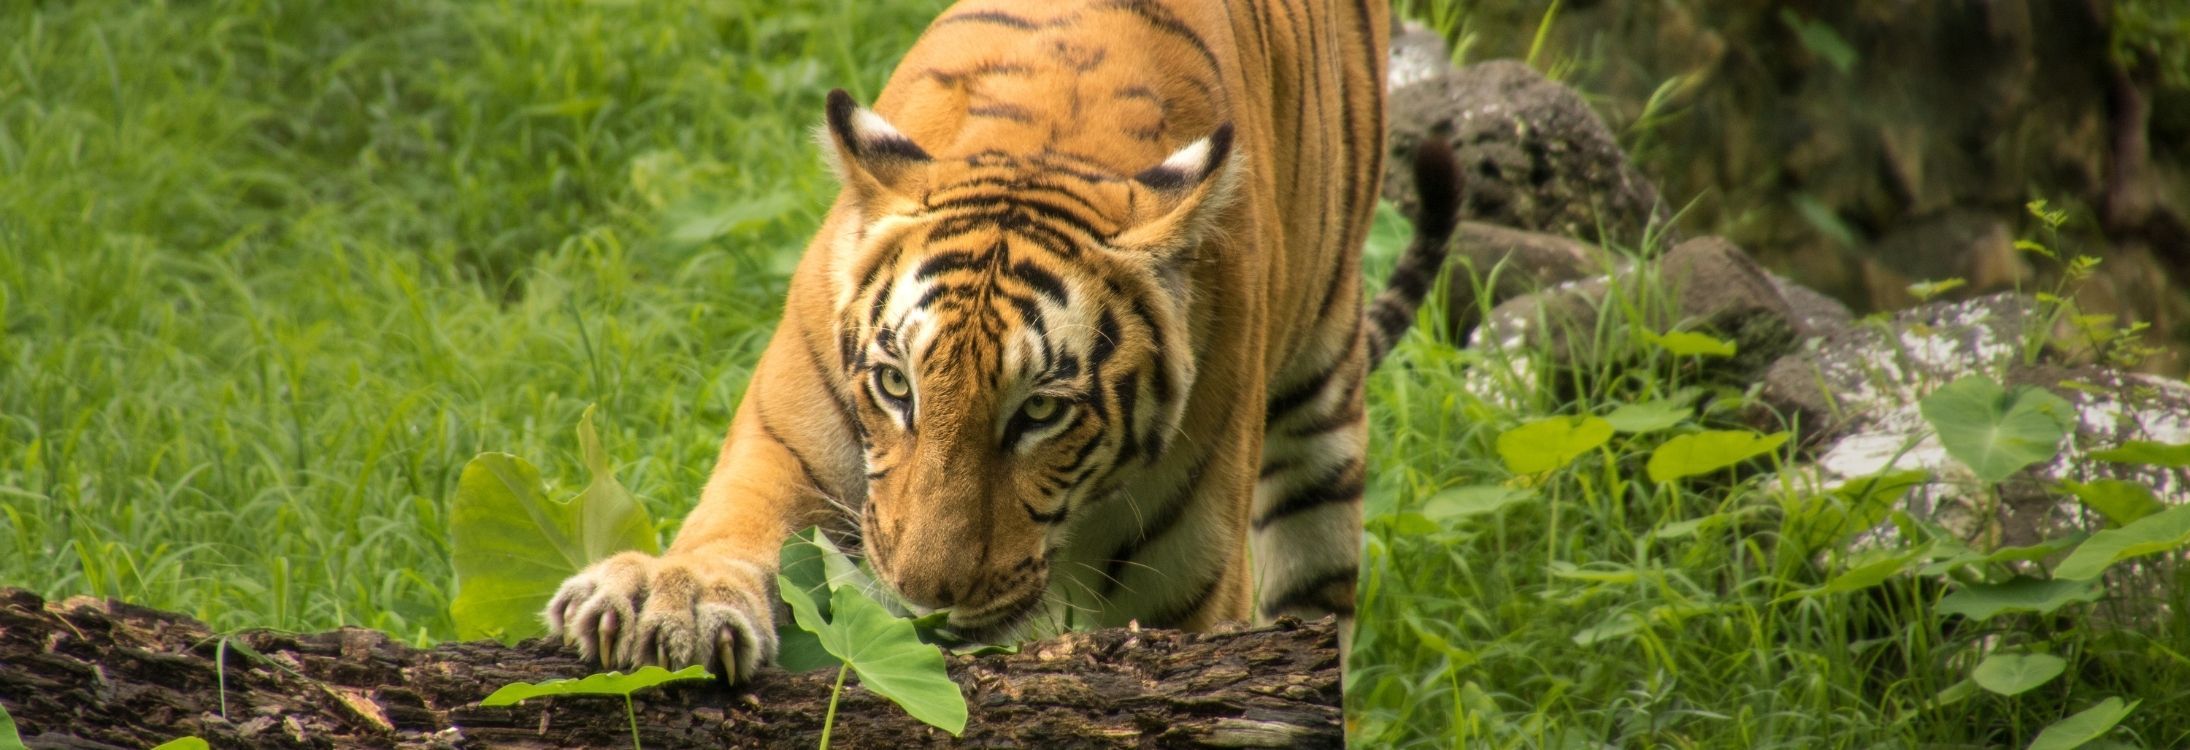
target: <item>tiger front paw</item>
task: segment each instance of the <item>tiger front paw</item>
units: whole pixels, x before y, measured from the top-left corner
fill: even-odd
[[[727,560],[700,560],[626,552],[598,562],[565,581],[542,613],[551,635],[606,668],[631,669],[650,664],[675,669],[698,665],[729,678],[733,684],[748,681],[761,666],[772,661],[777,651],[770,572],[751,564]]]

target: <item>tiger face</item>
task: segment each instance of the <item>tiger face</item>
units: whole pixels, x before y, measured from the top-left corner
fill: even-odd
[[[838,91],[830,99],[829,126],[836,164],[854,213],[833,244],[838,293],[836,324],[846,394],[856,406],[869,482],[860,535],[871,566],[905,601],[921,609],[950,609],[952,627],[974,634],[999,634],[1042,610],[1053,555],[1114,491],[1122,468],[1157,460],[1175,433],[1195,374],[1186,314],[1191,288],[1188,264],[1224,194],[1230,147],[1228,127],[1133,176],[1111,175],[1033,155],[987,150],[961,157],[934,157]]]

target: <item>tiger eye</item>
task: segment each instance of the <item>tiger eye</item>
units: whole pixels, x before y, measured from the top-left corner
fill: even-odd
[[[1023,403],[1022,412],[1027,419],[1034,422],[1045,422],[1055,417],[1061,409],[1057,399],[1050,397],[1037,395],[1028,399]]]
[[[909,397],[911,388],[908,380],[902,371],[893,367],[884,366],[879,370],[878,379],[881,387],[885,394],[892,398],[901,400]]]

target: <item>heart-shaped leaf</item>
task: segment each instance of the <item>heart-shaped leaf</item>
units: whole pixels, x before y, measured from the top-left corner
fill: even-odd
[[[2041,388],[2019,388],[2010,392],[1988,377],[1972,374],[1940,388],[1920,401],[1920,413],[1934,428],[1947,452],[1969,467],[1981,481],[1999,482],[2026,466],[2053,458],[2073,421],[2073,407],[2065,400]]]
[[[1976,586],[1965,586],[1938,602],[1938,614],[1959,614],[1975,621],[1989,621],[2003,612],[2034,612],[2046,614],[2072,603],[2097,601],[2101,591],[2090,581],[2047,581],[2030,577],[2016,577],[2002,583],[1980,583]]]
[[[1659,431],[1673,427],[1691,416],[1693,412],[1686,399],[1659,399],[1651,401],[1624,404],[1603,417],[1618,432],[1628,434],[1639,434]]]
[[[2100,513],[2114,526],[2126,525],[2160,510],[2164,507],[2154,496],[2150,488],[2134,482],[2112,479],[2103,479],[2087,483],[2063,480],[2062,486],[2087,506]]]
[[[1449,522],[1478,515],[1491,514],[1533,498],[1533,493],[1526,490],[1486,485],[1476,485],[1442,490],[1423,503],[1422,514],[1427,518],[1440,522]]]
[[[799,626],[816,635],[822,647],[857,673],[863,686],[901,705],[912,717],[956,735],[962,734],[968,713],[961,690],[949,677],[939,648],[920,641],[911,621],[893,615],[850,585],[831,591],[831,618],[823,618],[814,597],[791,581],[779,576],[779,589]]]
[[[1994,653],[1983,660],[1971,673],[1971,679],[1985,690],[2004,696],[2013,696],[2040,686],[2059,676],[2065,669],[2067,662],[2059,657],[2047,654],[2018,654]]]
[[[592,427],[592,408],[585,410],[577,431],[591,479],[584,491],[568,502],[547,498],[538,470],[523,459],[504,453],[483,453],[465,464],[451,510],[452,560],[457,580],[457,595],[450,607],[460,638],[496,637],[508,643],[543,632],[538,615],[561,581],[593,562],[631,548],[655,554],[659,549],[650,518],[618,481]]]
[[[2097,451],[2090,454],[2092,458],[2113,463],[2138,464],[2167,468],[2177,468],[2190,467],[2190,444],[2168,444],[2149,441],[2132,440],[2112,449]]]
[[[2135,701],[2125,704],[2120,697],[2111,697],[2092,707],[2063,719],[2043,729],[2029,746],[2029,750],[2074,750],[2106,734],[2133,710],[2142,701]]]
[[[210,750],[210,744],[202,738],[195,736],[187,736],[165,742],[152,748],[152,750]],[[4,747],[4,739],[0,739],[0,747]]]
[[[1776,449],[1788,440],[1789,434],[1784,431],[1765,435],[1747,431],[1707,431],[1674,437],[1654,451],[1645,467],[1653,482],[1664,482],[1720,470]]]
[[[1529,422],[1500,434],[1496,441],[1497,450],[1511,472],[1518,474],[1536,474],[1565,466],[1581,455],[1605,444],[1613,434],[1613,428],[1606,420],[1594,417],[1573,417],[1557,416]]]
[[[2190,543],[2190,505],[2184,505],[2147,516],[2118,528],[2099,531],[2074,550],[2052,573],[2057,579],[2084,580],[2096,578],[2117,562],[2135,557],[2174,550]]]
[[[575,679],[556,679],[533,683],[520,682],[504,685],[482,700],[479,705],[487,707],[512,705],[533,698],[570,695],[629,696],[638,691],[673,681],[710,679],[714,676],[698,665],[672,672],[657,666],[645,666],[629,674],[612,672]]]

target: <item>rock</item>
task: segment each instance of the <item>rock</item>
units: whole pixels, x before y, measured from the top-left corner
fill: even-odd
[[[1448,47],[1441,36],[1424,26],[1412,22],[1402,23],[1395,15],[1393,26],[1386,80],[1387,91],[1396,90],[1442,74],[1452,69]]]
[[[1853,323],[1854,317],[1849,308],[1838,300],[1778,274],[1771,274],[1771,281],[1782,299],[1786,300],[1798,333],[1806,337],[1827,335]]]
[[[2099,367],[2025,363],[2026,335],[2038,321],[2038,301],[2005,293],[1956,303],[1935,303],[1899,313],[1880,324],[1849,327],[1818,340],[1808,351],[1781,359],[1767,371],[1758,396],[1778,417],[1798,422],[1814,457],[1811,467],[1825,488],[1888,471],[1924,469],[1932,478],[1911,490],[1898,507],[1913,517],[1936,525],[1979,549],[2027,545],[2073,532],[2093,530],[2103,523],[2056,487],[2059,480],[2123,479],[2149,487],[2164,503],[2190,502],[2190,470],[2112,464],[2091,459],[2088,454],[2133,440],[2190,444],[2190,384]],[[1920,400],[1941,386],[1973,373],[1987,375],[2009,386],[2042,387],[2070,402],[2077,418],[2059,456],[2016,473],[2000,486],[1995,505],[1967,469],[1947,453],[1920,410]],[[1894,524],[1883,523],[1853,538],[1854,545],[1890,545],[1900,536]]]
[[[1595,246],[1565,237],[1477,222],[1462,222],[1457,233],[1445,307],[1448,336],[1463,341],[1480,321],[1485,296],[1491,306],[1557,285],[1604,274],[1619,260],[1599,251]]]
[[[1797,346],[1802,337],[1823,331],[1799,320],[1774,279],[1739,249],[1723,239],[1708,237],[1681,243],[1649,267],[1625,270],[1609,280],[1602,278],[1571,282],[1498,304],[1475,339],[1476,345],[1506,348],[1541,346],[1548,348],[1552,362],[1564,366],[1590,354],[1576,332],[1593,337],[1600,328],[1599,315],[1613,289],[1651,311],[1643,322],[1654,331],[1701,330],[1735,342],[1737,355],[1715,368],[1734,377],[1761,371]],[[1662,291],[1673,295],[1669,305],[1652,305],[1653,295]]]
[[[1642,244],[1645,228],[1664,219],[1655,187],[1632,167],[1610,130],[1574,90],[1548,80],[1520,61],[1496,60],[1426,75],[1410,61],[1403,85],[1394,87],[1390,96],[1389,150],[1391,163],[1404,163],[1423,138],[1446,137],[1468,175],[1464,215],[1473,220],[1588,240],[1635,246]],[[1412,177],[1406,170],[1386,170],[1383,195],[1411,213],[1414,203]],[[1395,61],[1393,81],[1402,80]]]

